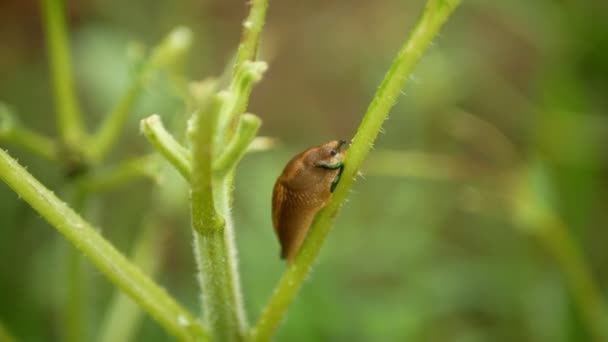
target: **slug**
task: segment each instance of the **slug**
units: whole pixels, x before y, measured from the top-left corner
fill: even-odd
[[[290,263],[298,252],[305,238],[311,224],[317,212],[327,204],[335,187],[338,183],[344,166],[343,161],[346,153],[345,149],[346,141],[342,140],[335,140],[322,145],[311,147],[293,157],[288,163],[274,185],[272,200],[272,216],[274,228],[281,246],[281,258]]]

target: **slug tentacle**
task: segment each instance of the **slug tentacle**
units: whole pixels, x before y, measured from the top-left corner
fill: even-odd
[[[272,210],[273,225],[281,246],[281,257],[285,259],[290,263],[298,252],[305,238],[309,228],[317,212],[327,204],[335,187],[338,183],[342,172],[345,153],[344,147],[346,143],[343,139],[310,148],[300,153],[291,159],[277,180],[273,189]]]

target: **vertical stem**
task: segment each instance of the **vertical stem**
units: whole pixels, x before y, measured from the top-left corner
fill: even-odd
[[[327,235],[332,228],[339,210],[353,184],[357,173],[373,144],[390,110],[395,103],[415,66],[443,24],[460,2],[460,0],[429,0],[422,16],[416,25],[411,35],[398,53],[368,109],[360,125],[344,162],[345,167],[341,179],[329,203],[317,216],[299,253],[283,275],[272,296],[252,331],[252,340],[257,341],[266,341],[271,339],[311,269],[312,265],[316,259]]]
[[[245,61],[250,60],[252,61],[256,59],[256,52],[257,54],[260,39],[260,35],[264,25],[266,13],[268,5],[268,0],[252,0],[252,6],[248,16],[243,23],[243,30],[240,44],[237,53],[236,62],[234,68],[235,73]]]
[[[71,62],[66,29],[64,9],[64,2],[61,0],[41,0],[45,30],[47,38],[47,48],[51,63],[50,65],[55,96],[55,105],[58,118],[58,128],[64,142],[71,146],[76,147],[83,136],[83,126],[81,120],[79,107],[76,98],[71,67]]]
[[[229,177],[213,179],[212,168],[214,158],[213,151],[213,138],[217,128],[217,121],[222,102],[220,97],[214,94],[214,86],[203,84],[199,98],[199,109],[195,114],[191,125],[192,155],[191,193],[192,221],[194,233],[194,246],[199,272],[199,280],[201,288],[204,320],[209,326],[214,339],[220,341],[235,341],[242,340],[246,326],[238,282],[236,253],[232,240],[232,228],[230,219],[228,194],[230,189],[227,185]]]

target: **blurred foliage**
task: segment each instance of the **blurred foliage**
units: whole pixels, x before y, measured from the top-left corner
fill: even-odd
[[[604,205],[608,202],[608,40],[607,1],[522,1],[497,2],[473,0],[464,2],[420,64],[389,120],[370,158],[323,251],[321,260],[290,312],[276,339],[280,341],[583,341],[592,339],[556,259],[533,234],[518,228],[502,196],[511,196],[507,172],[530,168],[542,178],[542,186],[533,188],[562,222],[589,265],[597,286],[606,294],[608,287],[608,215]],[[250,321],[258,315],[284,268],[271,224],[270,201],[273,182],[290,156],[303,148],[337,138],[351,137],[386,69],[419,12],[423,1],[319,1],[271,2],[260,55],[271,67],[253,94],[249,109],[264,119],[261,134],[281,139],[279,148],[247,156],[236,173],[235,215],[244,293]],[[246,7],[241,1],[87,1],[69,1],[70,39],[78,91],[89,129],[95,126],[125,90],[137,66],[137,51],[149,48],[175,26],[186,25],[194,31],[194,46],[185,71],[191,79],[220,74],[235,52]],[[61,340],[68,244],[4,184],[0,190],[0,325],[24,341]],[[164,257],[157,279],[191,311],[198,310],[186,188],[178,176],[170,173],[157,183],[142,179],[111,192],[96,194],[83,211],[122,252],[129,253],[140,231],[154,218],[154,226],[164,238],[158,253]],[[7,0],[0,2],[0,99],[18,112],[20,121],[33,129],[55,136],[53,102],[38,3]],[[184,108],[170,76],[158,74],[129,118],[129,127],[109,159],[120,160],[151,151],[137,127],[139,119],[158,112],[181,133],[184,127]],[[83,318],[86,341],[96,336],[113,290],[109,283],[89,264],[84,271]],[[69,181],[57,165],[31,155],[19,146],[2,141],[4,147],[61,198],[69,199]],[[162,341],[170,338],[147,316],[136,340]]]

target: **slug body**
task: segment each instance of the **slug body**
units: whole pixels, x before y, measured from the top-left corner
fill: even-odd
[[[343,160],[346,153],[344,149],[346,142],[342,140],[335,140],[328,143],[310,148],[298,154],[290,160],[277,180],[273,189],[272,208],[273,225],[281,246],[281,258],[286,259],[290,264],[302,245],[310,226],[317,212],[326,205],[330,198],[334,188],[338,183],[343,167]]]

